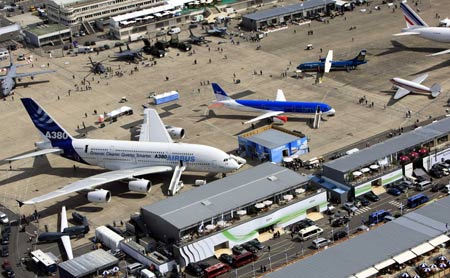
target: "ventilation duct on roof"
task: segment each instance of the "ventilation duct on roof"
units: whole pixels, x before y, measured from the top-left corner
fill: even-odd
[[[201,202],[202,205],[207,206],[211,204],[212,203],[208,200],[205,200]]]
[[[278,178],[275,176],[270,176],[266,178],[271,181],[276,181]]]

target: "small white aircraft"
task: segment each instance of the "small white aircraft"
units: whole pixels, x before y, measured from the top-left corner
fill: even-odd
[[[101,167],[110,171],[95,175],[88,178],[76,181],[57,190],[22,202],[18,200],[19,205],[30,204],[35,204],[76,192],[87,191],[87,199],[92,202],[101,203],[109,202],[112,194],[107,190],[101,189],[93,190],[104,184],[115,181],[126,180],[130,191],[144,193],[149,192],[152,185],[150,181],[139,177],[145,175],[168,172],[173,172],[172,179],[169,186],[169,195],[174,195],[182,185],[180,178],[184,171],[219,173],[227,173],[238,169],[245,163],[244,159],[226,153],[216,148],[199,144],[175,143],[155,109],[144,109],[144,122],[140,130],[139,142],[131,141],[92,139],[75,139],[64,129],[36,102],[29,98],[22,98],[21,100],[31,119],[43,138],[43,142],[35,143],[39,150],[31,153],[8,159],[10,161],[34,157],[53,153],[77,162]]]
[[[436,83],[431,87],[427,87],[421,84],[428,76],[428,74],[424,74],[410,81],[397,77],[393,78],[390,80],[394,85],[397,90],[394,96],[394,99],[397,100],[407,95],[412,92],[415,93],[420,93],[420,94],[424,93],[431,94],[432,97],[435,98],[441,93],[441,86]]]
[[[394,36],[398,36],[415,35],[420,37],[426,39],[439,42],[450,43],[450,28],[446,27],[431,27],[419,16],[406,4],[402,2],[400,5],[406,22],[407,28],[402,29],[401,33],[394,34]],[[448,49],[443,51],[432,54],[429,56],[435,56],[450,53],[450,49]]]

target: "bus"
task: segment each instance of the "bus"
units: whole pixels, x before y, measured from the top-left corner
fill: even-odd
[[[369,225],[374,225],[379,223],[383,221],[386,216],[391,216],[391,214],[389,211],[383,210],[379,210],[369,215],[368,222]]]
[[[258,259],[257,255],[252,253],[253,252],[246,252],[239,255],[234,255],[233,258],[233,267],[237,268],[244,265],[251,263],[252,261],[256,261]]]
[[[419,193],[419,194],[413,196],[407,199],[407,207],[410,208],[414,208],[420,205],[429,201],[429,198],[425,195],[423,193]]]
[[[56,273],[57,269],[57,264],[58,260],[51,252],[45,253],[41,250],[36,250],[31,252],[31,258],[40,269],[47,274],[49,274]]]
[[[204,268],[205,276],[207,278],[211,278],[216,277],[220,275],[230,271],[231,269],[232,268],[228,265],[223,263],[218,263],[216,264],[211,266],[205,269]]]

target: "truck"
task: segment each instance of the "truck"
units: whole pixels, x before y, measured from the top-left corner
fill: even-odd
[[[78,53],[82,53],[84,54],[93,52],[93,49],[89,46],[84,46],[78,45],[77,50],[76,48],[77,52]]]

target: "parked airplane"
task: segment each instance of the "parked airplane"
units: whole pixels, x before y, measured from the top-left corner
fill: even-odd
[[[406,22],[407,28],[402,29],[401,33],[394,34],[394,36],[398,36],[415,35],[420,37],[426,39],[439,42],[450,43],[450,28],[446,27],[429,27],[422,18],[415,13],[408,5],[402,2],[400,5]],[[430,55],[435,56],[450,53],[450,49],[442,51]]]
[[[89,227],[87,221],[81,226],[77,226],[69,227],[68,224],[66,210],[65,206],[62,206],[61,217],[61,223],[60,232],[44,232],[38,235],[38,241],[43,242],[53,242],[58,240],[62,241],[68,260],[73,259],[73,252],[70,240],[72,236],[73,237],[83,235],[89,232]]]
[[[220,27],[214,24],[215,25],[210,24],[212,25],[209,25],[209,29],[206,30],[206,34],[214,36],[224,37],[225,36],[230,34],[227,31],[227,27]]]
[[[365,59],[366,55],[366,50],[363,49],[355,58],[348,60],[337,61],[333,61],[333,51],[331,50],[328,52],[326,58],[322,58],[317,62],[309,62],[300,64],[297,69],[303,72],[307,71],[322,72],[327,73],[332,70],[347,70],[347,71],[356,69],[358,65],[368,63]]]
[[[205,39],[205,36],[198,36],[194,35],[191,28],[189,28],[190,35],[188,40],[190,43],[198,45],[203,44],[209,43],[210,41]]]
[[[276,99],[275,101],[267,100],[235,100],[228,96],[224,90],[216,83],[212,83],[214,94],[217,100],[213,102],[214,103],[208,107],[211,108],[224,106],[230,109],[249,112],[261,112],[265,113],[242,124],[252,123],[263,119],[270,118],[275,122],[281,124],[287,122],[287,116],[279,116],[284,113],[300,113],[313,114],[317,112],[321,112],[326,115],[334,115],[335,111],[332,107],[325,103],[313,102],[296,102],[286,101],[284,94],[279,88]]]
[[[420,84],[428,77],[428,74],[424,74],[412,80],[411,81],[396,77],[390,80],[394,85],[395,88],[398,88],[394,96],[395,100],[399,99],[407,95],[412,92],[415,93],[424,93],[431,94],[432,97],[435,98],[441,93],[441,86],[436,83],[430,88]]]
[[[127,48],[128,49],[124,50],[120,47],[119,48],[120,51],[115,53],[114,56],[115,58],[120,59],[122,59],[136,61],[144,59],[141,53],[142,49],[130,49],[129,44],[126,44]]]
[[[14,64],[14,59],[12,54],[10,54],[10,65],[2,68],[7,70],[7,71],[6,75],[2,76],[0,76],[0,81],[2,81],[1,87],[1,91],[2,97],[5,97],[11,94],[16,85],[16,80],[20,81],[21,78],[25,77],[29,77],[33,80],[35,75],[44,74],[55,72],[55,70],[49,70],[39,71],[24,73],[17,73],[17,68],[20,67],[26,66],[29,64]]]
[[[92,191],[92,189],[107,183],[120,180],[128,180],[128,187],[130,191],[145,193],[150,191],[152,183],[148,180],[139,178],[139,176],[174,171],[169,188],[169,194],[173,195],[182,187],[180,180],[183,171],[193,171],[219,173],[227,173],[239,169],[242,165],[237,162],[246,162],[241,159],[228,154],[216,148],[204,145],[181,143],[174,143],[158,114],[154,109],[144,109],[144,121],[141,127],[139,142],[131,141],[88,139],[75,139],[66,131],[42,108],[33,99],[23,97],[22,102],[37,129],[39,130],[44,141],[35,143],[39,150],[32,153],[8,159],[10,161],[53,153],[58,154],[65,158],[82,163],[101,167],[111,171],[77,181],[57,190],[23,202],[18,200],[19,205],[39,203],[71,193],[88,190],[87,199],[92,202],[104,203],[110,201],[112,195],[109,191],[102,189]]]

